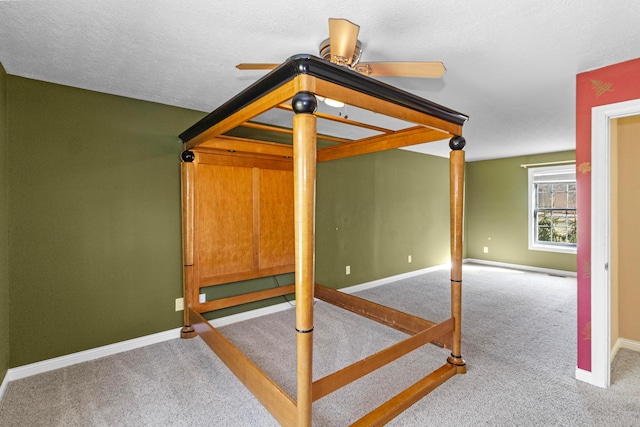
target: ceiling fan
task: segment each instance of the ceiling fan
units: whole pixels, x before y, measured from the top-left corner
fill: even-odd
[[[360,62],[360,57],[362,53],[361,44],[358,38],[359,26],[345,19],[329,18],[329,38],[320,43],[319,50],[321,58],[341,66],[347,67],[360,73],[370,76],[393,76],[427,78],[441,78],[446,70],[442,62]],[[235,67],[241,70],[271,70],[281,64],[267,63],[241,63]]]

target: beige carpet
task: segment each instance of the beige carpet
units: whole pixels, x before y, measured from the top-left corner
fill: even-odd
[[[468,364],[468,373],[454,377],[389,423],[393,426],[466,426],[487,425],[640,426],[640,354],[622,349],[614,362],[611,389],[605,390],[575,381],[576,328],[575,323],[576,279],[488,267],[465,265],[463,299],[463,355]],[[277,426],[274,419],[223,365],[200,339],[186,340],[177,339],[12,382],[0,404],[0,426]],[[447,351],[429,345],[372,374],[314,403],[314,426],[345,426],[446,361]],[[318,301],[314,334],[314,378],[321,377],[403,338],[404,334]],[[295,396],[295,349],[294,314],[291,310],[223,327],[224,333],[291,394]],[[448,271],[442,270],[365,291],[360,296],[436,321],[449,317]]]

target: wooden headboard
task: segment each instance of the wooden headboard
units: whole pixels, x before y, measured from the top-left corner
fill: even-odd
[[[293,179],[293,171],[291,161],[206,153],[199,153],[193,168],[197,178],[194,190],[195,199],[194,262],[196,283],[201,287],[287,273],[294,271]]]

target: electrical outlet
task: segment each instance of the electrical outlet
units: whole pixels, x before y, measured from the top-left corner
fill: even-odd
[[[410,255],[408,255],[408,263],[411,263],[412,261],[412,256]]]
[[[484,247],[483,250],[484,253],[488,253],[489,252],[489,248],[488,247]]]
[[[184,309],[184,300],[181,296],[181,298],[176,298],[175,303],[175,311],[183,311]]]
[[[345,269],[345,273],[346,275],[350,275],[350,267],[348,264]]]
[[[199,294],[199,303],[205,303],[206,301],[206,294]]]

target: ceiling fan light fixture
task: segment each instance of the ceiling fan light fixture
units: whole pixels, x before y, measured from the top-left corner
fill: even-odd
[[[343,102],[335,100],[330,98],[326,98],[319,95],[315,95],[317,100],[321,102],[323,102],[327,105],[331,107],[337,108],[341,108],[345,105]]]
[[[345,104],[343,102],[328,98],[325,98],[324,101],[325,104],[331,107],[337,108],[341,108],[344,107]]]

